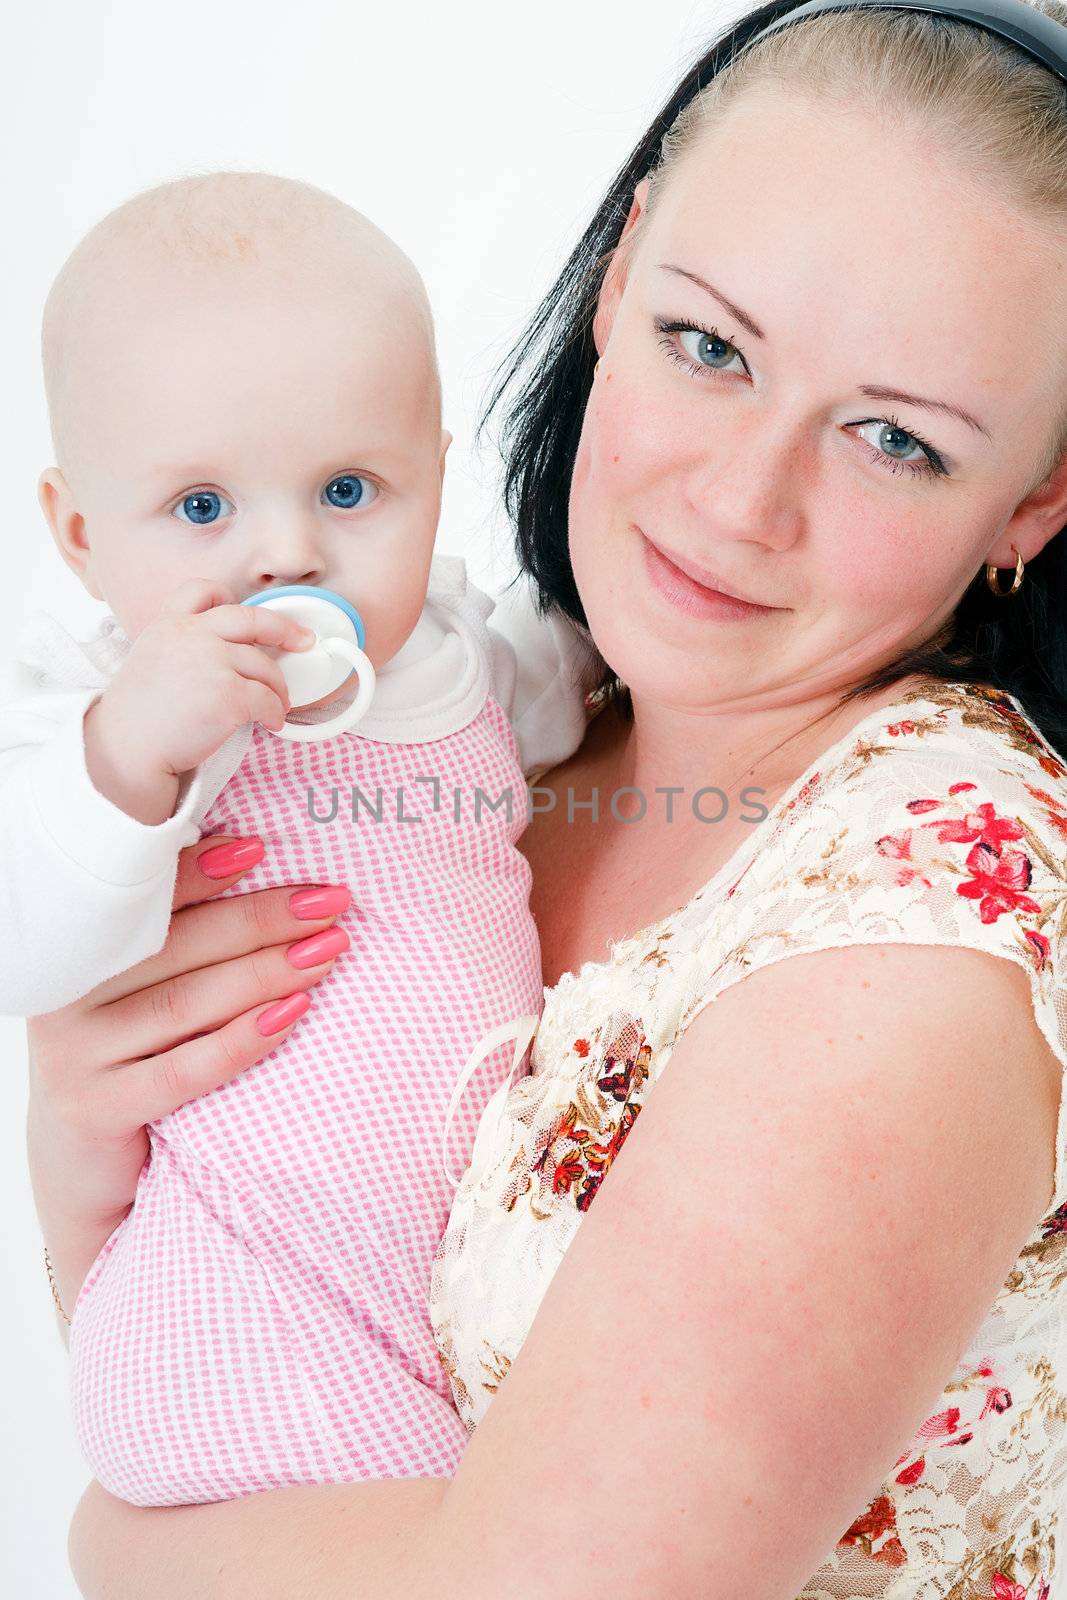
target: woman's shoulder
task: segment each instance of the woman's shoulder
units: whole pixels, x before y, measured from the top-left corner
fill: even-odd
[[[963,946],[1007,957],[1027,969],[1043,1024],[1067,1063],[1067,767],[1015,700],[987,685],[940,683],[926,686],[860,721],[780,803],[735,881],[721,888],[721,907],[695,900],[687,910],[687,943],[695,955],[682,1014],[687,1021],[718,992],[750,971],[796,953],[878,942]]]
[[[808,847],[822,851],[833,838],[890,859],[914,862],[917,842],[928,835],[938,842],[978,845],[983,852],[1017,841],[1030,841],[1040,857],[1050,851],[1049,870],[1062,872],[1067,846],[1067,763],[1041,733],[1016,698],[986,684],[929,681],[859,720],[779,803],[759,859],[766,876],[773,876],[777,866],[803,859]]]
[[[1017,777],[1029,777],[1059,788],[1059,799],[1067,799],[1067,761],[1047,740],[1017,697],[987,683],[926,680],[913,686],[885,719],[904,736],[911,734],[947,750],[954,741],[963,753],[971,753],[977,760],[983,755]]]

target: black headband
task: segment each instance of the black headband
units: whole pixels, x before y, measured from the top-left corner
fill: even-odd
[[[1021,0],[974,0],[970,3],[957,3],[953,0],[936,0],[935,4],[922,0],[807,0],[796,7],[787,1],[779,7],[765,7],[760,15],[772,14],[772,21],[736,42],[742,48],[798,20],[825,12],[867,8],[909,10],[944,16],[998,35],[1029,54],[1067,83],[1067,25]]]

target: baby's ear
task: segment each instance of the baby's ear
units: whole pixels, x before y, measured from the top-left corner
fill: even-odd
[[[43,472],[38,484],[38,498],[57,547],[66,564],[74,571],[92,597],[98,600],[104,599],[93,573],[91,553],[85,531],[84,519],[76,508],[72,491],[63,473],[55,466]]]

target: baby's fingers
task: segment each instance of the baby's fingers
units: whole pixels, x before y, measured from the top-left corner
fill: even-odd
[[[305,649],[315,642],[315,632],[298,623],[295,619],[266,605],[218,605],[201,617],[202,624],[220,637],[236,644],[247,644],[295,650]]]
[[[214,580],[208,580],[194,577],[187,580],[167,596],[160,608],[160,614],[187,615],[203,613],[212,608],[233,603],[236,598],[233,591],[226,585]]]
[[[283,674],[275,659],[258,646],[227,642],[223,647],[227,653],[227,659],[235,672],[245,678],[263,683],[276,694],[285,712],[290,709],[288,688]]]
[[[274,689],[256,678],[237,677],[234,682],[239,686],[234,693],[233,703],[240,707],[245,721],[254,721],[277,732],[284,725],[289,706],[289,700],[287,690],[282,700]]]

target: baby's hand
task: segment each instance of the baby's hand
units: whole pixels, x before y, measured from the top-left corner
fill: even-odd
[[[240,605],[227,586],[192,578],[167,598],[158,616],[145,626],[99,700],[85,717],[86,756],[93,785],[131,815],[152,825],[171,815],[180,777],[215,752],[238,727],[253,719],[276,731],[282,727],[290,702],[281,669],[263,646],[300,650],[314,642],[315,633],[270,607]]]

